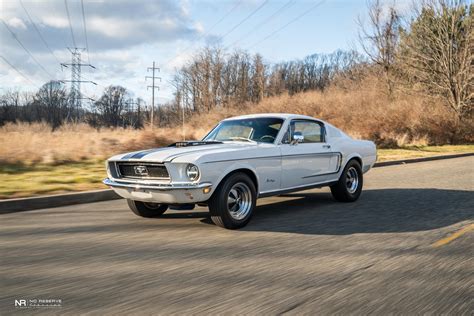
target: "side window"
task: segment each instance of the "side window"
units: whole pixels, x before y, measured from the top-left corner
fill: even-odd
[[[296,120],[291,122],[290,127],[290,132],[291,136],[290,139],[292,139],[294,134],[299,134],[304,136],[302,143],[318,143],[324,141],[323,130],[322,126],[319,123],[310,121],[300,120]]]

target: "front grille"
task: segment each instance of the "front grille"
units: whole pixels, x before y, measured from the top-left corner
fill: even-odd
[[[118,172],[120,177],[127,178],[152,179],[169,179],[169,174],[166,168],[163,164],[149,163],[125,163],[117,162],[116,164]]]

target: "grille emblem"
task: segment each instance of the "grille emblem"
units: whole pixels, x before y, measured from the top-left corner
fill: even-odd
[[[148,170],[146,166],[138,165],[139,166],[134,166],[134,171],[136,175],[144,176],[148,176]]]

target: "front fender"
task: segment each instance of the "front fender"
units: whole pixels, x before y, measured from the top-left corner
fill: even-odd
[[[242,169],[250,171],[254,176],[257,182],[256,184],[257,192],[258,194],[258,191],[260,180],[258,176],[257,172],[253,166],[247,163],[243,162],[235,162],[230,165],[225,167],[225,168],[221,173],[217,180],[213,186],[213,191],[219,186],[223,179],[229,175],[229,174],[238,170],[242,170]]]

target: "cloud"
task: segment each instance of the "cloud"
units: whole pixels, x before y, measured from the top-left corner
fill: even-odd
[[[94,73],[84,67],[84,74],[104,84],[109,83],[139,86],[133,82],[134,78],[141,78],[150,61],[155,59],[158,51],[190,40],[203,32],[202,25],[191,18],[188,0],[166,0],[116,0],[112,1],[94,0],[84,0],[84,4],[90,60],[98,68]],[[0,22],[0,43],[2,47],[1,54],[24,74],[39,85],[51,79],[68,79],[70,75],[67,69],[61,70],[59,62],[70,62],[71,56],[66,47],[73,47],[73,42],[64,0],[24,0],[20,1],[4,1],[1,5],[0,17],[14,33],[14,37]],[[67,0],[75,42],[78,47],[86,46],[80,1]],[[0,86],[6,87],[23,83],[29,85],[28,81],[0,60]],[[15,40],[15,35],[54,78],[50,78],[28,55]],[[39,31],[49,47],[45,45],[37,33],[35,26]],[[22,5],[22,3],[33,20],[35,25],[32,24]],[[82,60],[87,60],[85,52]],[[53,51],[54,57],[50,52],[49,48]]]
[[[143,0],[127,1],[123,0],[105,1],[89,1],[85,0],[86,21],[88,40],[90,47],[98,50],[122,48],[146,43],[171,42],[182,39],[188,39],[196,35],[199,31],[196,24],[190,17],[186,8],[186,4],[171,0],[151,1]],[[60,49],[72,45],[72,41],[64,1],[56,0],[48,2],[35,1],[31,2],[23,2],[46,41],[54,49]],[[37,39],[37,34],[22,7],[19,1],[16,6],[10,2],[4,9],[2,13],[2,19],[6,20],[20,39],[25,39],[34,51],[44,50],[44,44]],[[68,5],[76,44],[80,46],[85,46],[85,40],[80,1],[68,1]],[[3,26],[0,30],[0,38],[5,38],[10,35]]]
[[[27,29],[26,25],[24,23],[21,19],[15,17],[10,19],[7,22],[8,25],[14,28],[25,30]]]

